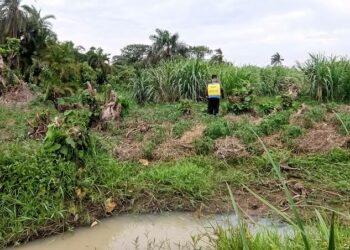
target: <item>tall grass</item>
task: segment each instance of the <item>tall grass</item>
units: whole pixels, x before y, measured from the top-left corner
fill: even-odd
[[[249,85],[255,89],[256,94],[263,95],[278,95],[281,91],[285,91],[290,84],[302,85],[303,75],[297,70],[285,67],[276,67],[260,68],[256,66],[245,66],[239,67],[228,64],[213,64],[209,62],[200,60],[176,60],[172,61],[164,61],[152,68],[147,68],[140,72],[140,74],[132,79],[133,87],[133,95],[139,103],[150,102],[172,102],[184,98],[195,100],[199,100],[206,97],[206,85],[210,80],[211,74],[218,74],[226,94],[230,95],[234,94],[235,90],[243,87]]]
[[[321,54],[310,54],[310,58],[303,64],[299,64],[299,68],[303,71],[310,85],[309,90],[311,95],[318,100],[323,101],[350,101],[350,63],[349,59],[342,57],[332,56],[328,56]]]

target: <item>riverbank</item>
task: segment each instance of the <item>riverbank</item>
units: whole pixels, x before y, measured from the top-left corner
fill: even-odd
[[[228,115],[215,118],[207,116],[203,111],[205,104],[193,104],[192,115],[183,115],[176,105],[149,105],[144,107],[134,106],[117,127],[110,127],[106,131],[90,130],[95,142],[94,153],[85,156],[83,161],[78,163],[46,153],[42,147],[42,138],[29,139],[27,121],[34,118],[36,113],[48,110],[52,119],[59,114],[53,107],[39,104],[18,107],[12,106],[2,106],[0,111],[1,125],[0,165],[1,169],[1,192],[0,246],[11,245],[51,235],[83,225],[90,225],[101,218],[123,213],[142,213],[172,211],[188,211],[199,217],[208,213],[228,212],[232,210],[226,184],[230,185],[241,208],[252,215],[271,215],[270,210],[242,187],[243,183],[282,210],[288,211],[288,206],[281,187],[261,146],[248,127],[254,128],[271,151],[274,159],[278,162],[302,214],[307,218],[313,214],[314,208],[320,206],[333,208],[349,214],[349,203],[350,153],[347,147],[347,137],[342,133],[341,126],[326,107],[309,103],[309,111],[297,116],[302,107],[301,103],[294,111],[258,116],[248,115],[238,116]],[[346,108],[343,104],[332,107],[340,113]]]

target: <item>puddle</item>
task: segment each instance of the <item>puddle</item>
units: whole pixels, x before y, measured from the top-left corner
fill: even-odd
[[[73,232],[68,232],[63,234],[32,242],[26,245],[14,248],[20,250],[117,250],[121,249],[125,250],[146,249],[193,249],[193,245],[191,237],[210,232],[214,226],[218,225],[225,227],[232,225],[237,225],[237,218],[233,215],[218,215],[197,219],[188,213],[166,213],[159,215],[123,215],[103,220],[96,226],[92,228],[80,228]],[[265,219],[258,219],[259,226],[252,228],[253,232],[265,227],[278,230],[281,234],[285,234],[290,230],[288,226]],[[196,243],[196,247],[202,247],[202,249],[213,249],[206,240],[204,236],[200,241]]]

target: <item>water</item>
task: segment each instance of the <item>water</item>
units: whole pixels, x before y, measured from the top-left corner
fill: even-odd
[[[200,219],[194,218],[190,213],[169,213],[157,215],[123,215],[103,220],[96,226],[92,228],[80,228],[73,232],[68,232],[63,234],[32,242],[26,245],[15,248],[19,250],[117,250],[121,249],[125,250],[146,249],[193,249],[193,242],[190,236],[203,235],[211,231],[214,225],[218,225],[225,227],[229,225],[237,225],[237,218],[233,215],[221,215],[206,217]],[[284,234],[289,230],[288,226],[265,219],[260,219],[257,224],[275,229]],[[197,247],[201,246],[204,249],[213,249],[203,236],[200,241],[195,243]],[[257,231],[262,226],[254,227],[253,231]]]

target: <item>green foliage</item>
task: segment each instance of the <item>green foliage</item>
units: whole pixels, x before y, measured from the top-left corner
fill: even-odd
[[[193,111],[193,102],[191,100],[185,99],[181,99],[178,105],[178,108],[180,112],[184,115],[191,115]]]
[[[208,125],[204,132],[206,136],[207,136],[212,139],[218,139],[218,138],[227,136],[231,134],[231,130],[227,121],[219,119],[211,122]]]
[[[230,112],[232,112],[236,114],[240,114],[246,112],[251,111],[252,107],[253,95],[252,97],[253,90],[250,85],[246,85],[240,88],[236,88],[231,90],[232,95],[228,97],[228,101],[226,109]]]
[[[88,129],[88,125],[90,121],[91,114],[89,111],[81,110],[73,110],[65,112],[64,116],[64,120],[60,123],[61,122],[56,122],[48,126],[48,130],[45,137],[44,142],[44,148],[47,153],[54,155],[62,156],[64,159],[71,160],[83,160],[87,153],[93,154],[95,149],[94,147],[93,140],[90,135]]]
[[[289,123],[289,118],[291,114],[291,112],[287,111],[283,111],[271,114],[264,119],[258,127],[258,132],[264,135],[270,135],[276,132],[277,132],[283,128],[283,126]]]
[[[143,148],[143,153],[145,158],[149,160],[152,160],[153,158],[155,147],[156,149],[156,144],[152,142],[149,142],[145,144]]]
[[[275,104],[271,101],[265,101],[267,102],[263,102],[258,104],[258,108],[259,112],[265,115],[272,113],[275,108]]]
[[[197,154],[200,155],[207,155],[213,152],[214,148],[215,148],[215,144],[213,140],[209,137],[205,136],[206,137],[203,137],[194,141],[194,146]]]
[[[173,60],[171,61],[167,61],[161,62],[156,68],[149,68],[141,71],[141,74],[133,80],[133,95],[139,103],[152,102],[172,102],[181,99],[188,99],[197,100],[205,97],[206,90],[205,88],[207,80],[209,79],[208,64],[202,61],[196,60]]]
[[[303,64],[299,64],[299,68],[303,71],[307,78],[310,85],[310,92],[311,96],[318,100],[325,101],[330,101],[337,100],[341,101],[350,100],[350,87],[349,83],[350,75],[350,61],[346,58],[339,57],[333,56],[328,57],[322,54],[310,54],[310,58]]]
[[[294,69],[289,68],[280,66],[271,67],[261,68],[259,74],[259,79],[255,87],[256,94],[261,95],[265,95],[274,96],[286,91],[289,85],[295,85],[300,86],[303,82],[303,75],[298,71]]]
[[[348,135],[348,133],[350,130],[350,115],[349,113],[341,112],[336,114],[338,115],[338,118],[333,119],[334,122],[338,127],[339,132],[344,135]]]
[[[178,138],[182,136],[186,131],[191,129],[193,125],[193,121],[189,120],[180,120],[173,125],[172,132],[173,137]]]
[[[282,138],[290,139],[294,139],[302,135],[303,135],[304,131],[305,131],[302,127],[295,125],[289,125],[285,126],[282,132]]]
[[[306,128],[310,128],[314,126],[316,123],[321,122],[324,118],[327,111],[325,107],[320,106],[316,106],[314,107],[313,107],[309,110],[305,112],[304,116],[303,114],[304,120],[304,125]]]
[[[141,183],[146,181],[145,186],[148,189],[159,199],[164,199],[165,196],[178,197],[184,197],[197,200],[205,200],[213,194],[214,185],[212,177],[213,177],[213,170],[209,167],[203,167],[187,161],[180,161],[180,162],[169,164],[161,164],[141,174],[136,179]]]

